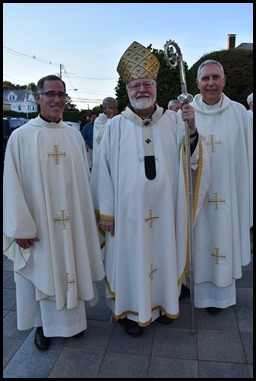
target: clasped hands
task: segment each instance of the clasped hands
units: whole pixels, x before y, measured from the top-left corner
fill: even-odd
[[[114,221],[104,220],[105,219],[100,219],[99,222],[100,227],[106,232],[110,232],[113,237],[114,235]]]

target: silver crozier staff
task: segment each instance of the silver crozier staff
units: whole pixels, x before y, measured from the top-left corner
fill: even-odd
[[[193,246],[194,248],[193,229],[193,217],[192,213],[193,203],[192,180],[190,160],[191,155],[190,151],[190,147],[189,128],[187,120],[185,123],[185,136],[186,158],[187,173],[188,195],[187,199],[188,203],[189,231],[188,235],[189,243],[189,259],[190,281],[190,294],[191,316],[191,333],[194,334],[195,332],[195,321],[194,298],[194,290],[193,261],[194,253]],[[164,46],[164,56],[168,66],[172,68],[176,67],[179,62],[180,75],[181,89],[181,94],[177,97],[181,104],[189,103],[193,100],[193,96],[187,93],[187,89],[184,66],[182,55],[179,47],[177,43],[172,40],[168,40]]]

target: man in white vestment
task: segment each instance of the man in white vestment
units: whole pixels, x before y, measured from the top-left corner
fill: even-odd
[[[228,98],[223,92],[226,79],[222,65],[214,60],[206,60],[199,66],[197,76],[197,83],[200,93],[195,96],[192,104],[196,114],[196,123],[199,133],[205,137],[210,159],[211,169],[211,178],[207,196],[198,216],[194,229],[194,306],[200,308],[207,308],[208,313],[215,314],[228,307],[236,304],[236,289],[235,285],[236,279],[242,278],[242,266],[247,266],[251,262],[250,231],[252,224],[253,197],[252,188],[252,178],[253,140],[251,124],[248,112],[243,105]]]
[[[253,121],[253,93],[252,93],[248,95],[247,99],[247,103],[249,107],[249,108],[248,112],[252,121]]]
[[[99,146],[106,128],[110,121],[113,116],[117,115],[118,111],[118,104],[117,100],[111,97],[108,97],[103,100],[102,104],[102,108],[103,112],[99,114],[99,116],[95,119],[94,123],[93,134],[93,157],[92,164],[95,159],[99,149]]]
[[[120,59],[117,70],[126,87],[130,104],[122,113],[112,118],[103,136],[97,157],[92,169],[90,180],[93,200],[100,227],[106,234],[104,261],[107,285],[106,295],[108,304],[118,322],[124,325],[125,332],[134,337],[139,336],[143,333],[143,329],[157,319],[159,323],[169,324],[179,316],[179,298],[180,286],[188,270],[187,236],[188,232],[187,215],[187,191],[184,142],[185,120],[189,126],[192,157],[191,161],[198,176],[198,194],[196,210],[200,208],[206,190],[209,177],[206,152],[206,148],[196,129],[193,107],[186,103],[179,114],[165,110],[156,104],[156,80],[160,64],[156,56],[138,42],[133,42]]]
[[[173,99],[169,101],[168,106],[168,110],[172,110],[173,111],[178,112],[179,109],[180,111],[181,106],[181,102],[177,99]]]
[[[89,170],[84,141],[81,133],[61,120],[67,97],[65,84],[59,76],[50,75],[40,79],[37,85],[36,99],[40,107],[40,115],[14,131],[10,137],[7,144],[4,165],[3,190],[4,228],[4,254],[14,261],[14,276],[16,284],[17,316],[17,325],[19,330],[26,330],[37,326],[34,342],[38,350],[48,350],[52,336],[69,337],[81,337],[87,326],[85,302],[96,303],[97,296],[94,282],[104,279],[104,271],[94,210],[89,185]]]

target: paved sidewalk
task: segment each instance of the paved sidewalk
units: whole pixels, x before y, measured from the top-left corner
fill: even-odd
[[[233,307],[229,307],[218,315],[212,316],[202,309],[195,309],[196,332],[192,335],[190,323],[190,302],[188,296],[180,300],[180,318],[174,321],[169,327],[156,323],[145,329],[142,337],[134,338],[127,335],[122,326],[114,321],[110,322],[111,313],[105,303],[103,282],[99,286],[100,300],[96,306],[87,309],[88,327],[83,337],[79,339],[53,338],[49,350],[45,352],[39,352],[33,344],[35,329],[19,332],[16,327],[16,312],[15,289],[12,263],[4,256],[3,265],[3,365],[3,378],[253,378],[253,269],[251,264],[244,268],[243,277],[237,281],[237,304]]]

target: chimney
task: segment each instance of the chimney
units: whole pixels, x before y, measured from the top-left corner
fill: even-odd
[[[236,38],[236,34],[228,34],[228,44],[227,48],[228,50],[233,49],[235,48]]]

